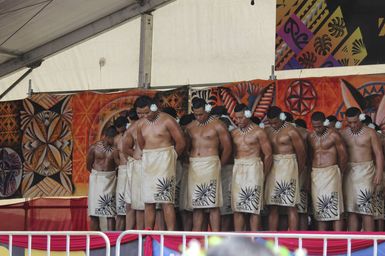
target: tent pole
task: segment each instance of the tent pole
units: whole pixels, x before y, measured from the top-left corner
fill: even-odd
[[[141,14],[141,22],[140,45],[139,68],[138,88],[142,88],[149,89],[151,84],[151,74],[152,54],[152,50],[153,28],[153,18],[152,14],[146,14]]]
[[[18,84],[27,76],[32,72],[34,68],[30,68],[23,74],[13,83],[0,95],[0,100],[5,96]]]

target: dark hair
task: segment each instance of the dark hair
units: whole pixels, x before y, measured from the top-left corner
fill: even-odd
[[[137,98],[134,104],[135,108],[143,108],[148,106],[149,108],[154,102],[149,96],[143,95],[145,96],[141,96]]]
[[[135,109],[136,108],[132,108],[128,111],[127,116],[130,120],[138,120],[139,118]]]
[[[185,126],[192,122],[194,119],[195,121],[195,116],[192,114],[185,114],[187,115],[183,115],[180,119],[179,123],[181,126]]]
[[[105,128],[103,132],[103,136],[104,135],[107,137],[112,138],[116,136],[117,135],[117,131],[115,127],[116,126],[110,126],[106,128]]]
[[[301,119],[296,119],[295,122],[296,126],[297,126],[307,129],[307,125],[305,120]]]
[[[162,112],[166,113],[173,117],[173,118],[177,118],[177,111],[172,107],[167,107],[163,109]]]
[[[279,116],[282,112],[282,111],[279,107],[275,106],[273,106],[269,108],[267,112],[267,117],[270,119],[279,118]]]
[[[241,103],[242,104],[237,104],[234,109],[234,112],[241,112],[247,110],[247,106],[245,104]]]
[[[365,115],[365,120],[364,120],[361,122],[365,124],[366,125],[370,125],[368,124],[373,123],[372,119],[369,115]]]
[[[361,113],[360,109],[359,109],[355,107],[351,107],[347,109],[345,114],[346,114],[347,117],[353,117],[357,116]]]
[[[374,123],[375,127],[376,132],[377,131],[381,131],[381,129],[379,125],[375,124]]]
[[[292,123],[293,123],[294,119],[292,114],[288,112],[284,112],[286,116],[286,120],[285,121]]]
[[[314,121],[319,121],[324,122],[326,118],[325,117],[324,113],[317,111],[318,112],[314,112],[311,117],[311,120]]]
[[[204,99],[200,98],[196,98],[198,97],[192,99],[192,107],[193,111],[194,109],[205,108],[206,102]]]
[[[325,119],[327,119],[331,122],[336,122],[339,120],[335,117],[337,116],[331,115],[330,115]]]
[[[119,116],[114,122],[114,126],[117,128],[125,127],[128,122],[127,118],[122,116]]]
[[[257,116],[252,116],[250,119],[251,121],[257,125],[259,125],[261,122],[260,118],[256,117]]]
[[[210,112],[210,115],[222,116],[223,115],[228,115],[228,113],[226,107],[222,106],[214,106]]]

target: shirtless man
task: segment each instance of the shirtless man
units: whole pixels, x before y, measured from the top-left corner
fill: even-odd
[[[188,157],[189,152],[188,152],[186,147],[183,153],[180,158],[181,160],[183,169],[181,185],[179,199],[180,197],[179,208],[181,215],[182,219],[183,231],[192,231],[192,209],[189,205],[187,197],[188,185],[188,165],[189,165],[188,161],[189,155]],[[188,114],[183,116],[182,116],[179,123],[184,134],[186,141],[188,141],[188,136],[186,130],[186,128],[195,118],[193,114]]]
[[[270,170],[272,165],[272,148],[265,131],[257,125],[253,123],[250,119],[252,115],[250,110],[243,104],[237,104],[234,110],[235,114],[235,120],[238,128],[232,131],[231,134],[233,139],[235,155],[235,161],[233,170],[232,191],[232,206],[234,213],[234,223],[235,231],[245,231],[245,219],[247,214],[250,214],[250,227],[251,231],[257,231],[261,228],[260,214],[263,198],[263,194],[264,178]],[[263,163],[260,159],[263,152]]]
[[[309,186],[310,188],[309,181],[310,177],[308,169],[309,164],[308,162],[309,158],[306,154],[305,166],[304,170],[299,170],[300,175],[299,178],[300,197],[299,204],[297,204],[298,219],[299,225],[299,230],[308,230],[308,206]],[[300,134],[303,140],[305,147],[305,152],[308,153],[307,148],[307,142],[308,132],[306,128],[306,121],[305,124],[305,128],[300,125],[298,127],[291,113],[287,112],[284,112],[286,116],[286,120],[284,121],[291,123],[297,130]],[[279,224],[283,227],[287,228],[285,221],[280,218],[281,223]]]
[[[147,96],[140,96],[136,102],[136,109],[138,114],[144,117],[138,121],[137,134],[138,143],[143,152],[142,162],[143,168],[143,181],[142,192],[145,205],[145,228],[153,229],[155,222],[155,204],[160,202],[164,214],[166,225],[168,230],[175,230],[176,218],[174,206],[175,194],[176,170],[176,164],[177,158],[183,151],[185,147],[185,139],[181,130],[175,119],[165,113],[161,113],[153,100]]]
[[[300,187],[300,202],[297,207],[298,212],[299,216],[299,230],[308,230],[308,209],[309,211],[308,202],[308,198],[310,194],[310,178],[309,167],[311,164],[309,161],[309,153],[306,157],[306,162],[305,169],[300,171],[299,183]],[[305,148],[305,152],[308,153],[307,147],[308,149],[307,141],[309,133],[306,126],[306,122],[303,120],[303,124],[299,119],[298,123],[301,125],[297,125],[297,120],[295,120],[294,123],[297,130],[300,134],[304,142]]]
[[[114,148],[114,138],[117,134],[115,127],[111,126],[104,130],[102,140],[95,143],[96,144],[91,145],[88,151],[86,163],[87,169],[90,173],[89,181],[88,210],[90,218],[90,229],[93,231],[100,231],[100,226],[99,217],[107,217],[107,229],[111,231],[115,230],[116,202],[115,204],[116,182],[116,163],[115,163],[117,152],[116,148]]]
[[[373,204],[373,200],[372,196],[376,187],[382,182],[384,158],[380,142],[374,130],[364,126],[361,122],[365,117],[358,108],[353,107],[348,109],[345,114],[348,126],[341,132],[347,147],[349,158],[349,162],[344,181],[344,193],[345,207],[348,214],[348,227],[349,231],[359,231],[361,227],[358,220],[358,215],[361,215],[363,222],[363,229],[366,231],[374,231]],[[373,162],[375,156],[376,168]]]
[[[116,229],[121,231],[126,229],[126,220],[132,223],[133,214],[131,210],[129,205],[126,205],[126,201],[125,197],[126,193],[125,189],[131,188],[125,184],[129,183],[128,182],[128,178],[127,165],[127,161],[128,155],[123,152],[123,143],[132,143],[132,141],[126,142],[126,138],[124,135],[128,121],[126,117],[120,116],[114,121],[114,125],[117,130],[118,134],[114,137],[114,146],[118,152],[117,163],[118,167],[118,171],[116,191],[116,209],[117,213],[116,222]],[[130,224],[128,229],[132,229],[134,224]],[[128,212],[125,210],[129,210]]]
[[[296,128],[286,122],[286,116],[279,107],[273,106],[268,110],[267,115],[270,125],[266,130],[273,148],[273,163],[271,171],[266,178],[265,199],[266,205],[270,206],[269,221],[269,230],[273,231],[277,231],[279,218],[278,211],[278,206],[287,207],[288,213],[288,226],[289,230],[298,230],[298,215],[296,206],[299,202],[299,171],[304,170],[305,162],[306,158],[305,147],[303,140]]]
[[[384,196],[383,191],[384,187],[383,184],[378,185],[380,186],[376,186],[375,191],[373,196],[374,202],[374,213],[375,227],[375,231],[383,231],[384,227]],[[371,116],[365,115],[365,119],[361,122],[368,127],[373,129],[376,130],[377,125],[373,123]],[[381,146],[383,142],[383,138],[381,134],[377,132],[378,139],[380,140]]]
[[[343,223],[341,219],[343,211],[342,180],[342,173],[346,170],[348,155],[340,134],[335,129],[327,127],[328,123],[323,113],[319,112],[314,112],[311,117],[312,121],[313,131],[308,138],[309,151],[311,152],[312,166],[311,178],[312,182],[312,200],[315,220],[317,220],[318,230],[323,231],[328,230],[328,224],[332,222],[334,231],[343,231]]]
[[[210,223],[212,231],[220,231],[220,208],[223,204],[222,199],[221,174],[220,175],[221,165],[224,166],[229,160],[231,156],[231,137],[224,124],[216,118],[210,118],[209,113],[212,105],[206,104],[205,100],[198,98],[194,98],[192,102],[192,109],[196,120],[189,124],[186,129],[189,136],[189,140],[191,145],[190,152],[190,161],[188,177],[188,199],[190,204],[193,209],[193,231],[202,231],[203,218],[205,209],[209,209],[210,215]]]
[[[127,166],[128,170],[132,169],[131,170],[131,190],[128,197],[126,195],[126,199],[131,196],[131,205],[127,204],[127,207],[130,207],[134,213],[132,217],[138,230],[144,230],[144,204],[142,196],[142,155],[142,151],[138,145],[137,134],[137,129],[138,119],[143,117],[136,114],[135,108],[132,108],[129,112],[128,116],[130,121],[129,125],[124,135],[126,143],[123,144],[123,150],[125,154],[130,156],[132,151],[132,158],[128,157]],[[127,229],[129,229],[127,224],[132,224],[126,220],[126,225]],[[128,142],[132,141],[132,143]]]

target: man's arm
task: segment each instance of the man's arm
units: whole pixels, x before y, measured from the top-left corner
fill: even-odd
[[[186,163],[189,161],[189,157],[191,149],[191,139],[190,135],[188,131],[188,128],[185,128],[184,131],[182,130],[185,139],[186,145],[181,157],[181,160]]]
[[[338,156],[338,164],[341,171],[341,173],[343,173],[347,170],[348,156],[347,150],[345,146],[344,142],[341,135],[337,132],[334,132],[333,135],[333,139],[334,139],[337,152]]]
[[[145,140],[143,136],[142,131],[143,122],[142,120],[138,120],[140,121],[136,121],[138,122],[137,129],[137,141],[140,149],[143,150],[145,145]]]
[[[167,123],[167,127],[175,143],[175,150],[179,156],[182,154],[186,146],[186,143],[184,135],[180,127],[176,121],[172,118],[168,118]]]
[[[298,131],[294,128],[292,128],[291,130],[290,128],[289,134],[297,157],[298,165],[299,172],[303,171],[305,167],[306,162],[306,158],[305,145],[301,136]]]
[[[220,158],[221,160],[221,164],[222,166],[226,165],[229,161],[231,157],[232,153],[232,140],[230,134],[227,129],[225,125],[220,121],[219,120],[215,126],[218,136],[220,143],[221,149],[222,149]]]
[[[134,142],[133,138],[130,132],[128,131],[127,131],[124,133],[122,147],[122,151],[126,158],[128,158],[130,155],[132,158],[133,154],[134,150],[133,151]]]
[[[375,156],[376,170],[376,171],[373,182],[376,186],[377,185],[381,184],[383,176],[384,161],[384,157],[382,149],[382,146],[378,137],[375,131],[371,129],[368,129],[370,133],[371,140],[372,150]]]
[[[89,172],[91,172],[93,168],[93,164],[95,160],[95,146],[93,145],[91,145],[88,151],[86,161],[86,167]]]
[[[267,174],[271,169],[273,161],[272,148],[271,144],[269,140],[266,132],[262,129],[261,128],[258,134],[258,138],[260,143],[261,149],[264,155],[264,171],[265,177]]]

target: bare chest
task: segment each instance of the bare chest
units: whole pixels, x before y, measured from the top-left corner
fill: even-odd
[[[212,140],[217,138],[217,134],[215,129],[211,126],[204,126],[200,127],[199,126],[192,128],[190,131],[191,136],[193,140]]]
[[[168,134],[168,132],[167,128],[164,124],[156,122],[157,123],[148,123],[144,125],[142,129],[142,133],[144,137],[162,137]]]

